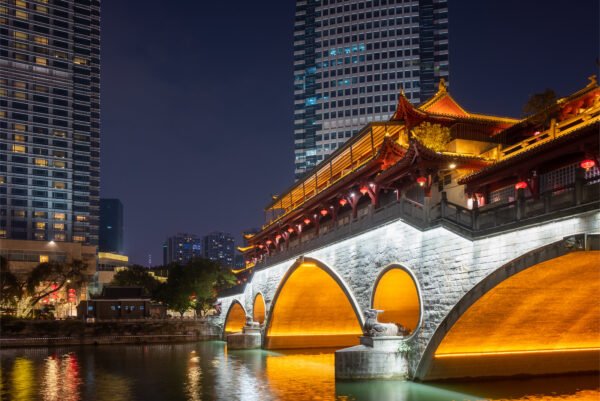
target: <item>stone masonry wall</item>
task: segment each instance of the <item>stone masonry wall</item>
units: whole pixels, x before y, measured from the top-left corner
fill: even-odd
[[[411,373],[415,371],[428,342],[438,326],[456,303],[475,285],[496,269],[524,254],[573,234],[600,232],[600,212],[592,212],[553,221],[472,241],[462,237],[442,227],[421,231],[399,220],[376,228],[368,232],[327,246],[303,255],[319,260],[340,276],[361,311],[370,306],[374,283],[382,269],[392,264],[399,264],[412,271],[417,278],[422,300],[422,322],[413,340],[411,355]],[[221,298],[223,313],[216,320],[222,325],[232,300],[236,299],[243,305],[248,313],[252,313],[252,303],[257,293],[262,293],[267,305],[267,320],[273,297],[284,274],[296,262],[293,258],[256,272],[251,282],[247,285],[243,294]]]

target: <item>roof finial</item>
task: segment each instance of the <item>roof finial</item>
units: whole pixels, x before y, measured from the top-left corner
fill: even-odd
[[[597,76],[595,74],[588,77],[589,82],[588,85],[589,86],[596,86],[598,85]]]
[[[447,87],[445,81],[443,77],[441,77],[439,82],[438,89],[438,93],[442,93],[447,92]]]

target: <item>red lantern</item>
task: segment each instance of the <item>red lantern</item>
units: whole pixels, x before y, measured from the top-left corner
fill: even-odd
[[[596,163],[595,160],[589,159],[585,159],[587,160],[583,160],[580,164],[581,168],[583,168],[587,171],[592,168],[595,167]]]
[[[328,213],[329,212],[325,209],[322,209],[320,212],[320,213],[322,216],[326,216]]]
[[[263,249],[264,247],[264,245],[260,244],[258,245],[259,249]]]
[[[516,190],[523,189],[527,188],[527,182],[523,181],[522,181],[515,183],[515,188]]]
[[[421,176],[417,178],[416,181],[420,186],[424,186],[427,182],[427,178],[423,176]]]
[[[266,243],[267,247],[268,246],[272,244],[272,241],[271,240],[267,240]]]
[[[341,198],[339,201],[339,203],[342,207],[346,205],[347,204],[347,200],[345,198]]]
[[[363,196],[368,193],[368,189],[367,186],[363,186],[361,187],[360,187],[359,191]]]
[[[290,232],[290,234],[294,232],[294,229],[291,227],[290,226],[287,230],[289,234]]]
[[[311,223],[311,220],[308,218],[306,218],[302,221],[304,221],[305,225],[307,225]]]
[[[277,234],[275,238],[278,242],[282,237],[280,234]]]

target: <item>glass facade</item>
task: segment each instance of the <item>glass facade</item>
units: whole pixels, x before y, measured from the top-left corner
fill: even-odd
[[[171,237],[167,238],[163,246],[163,264],[167,265],[171,263],[177,263],[184,264],[195,258],[202,257],[202,239],[194,234],[180,233]]]
[[[367,123],[387,120],[395,110],[399,91],[403,89],[408,99],[414,103],[420,103],[435,94],[435,86],[441,77],[448,81],[448,17],[447,0],[297,0],[294,34],[294,121],[295,173],[297,178],[315,166]]]
[[[0,237],[15,239],[76,242],[97,245],[99,225],[100,147],[100,0],[35,0],[0,0]]]
[[[206,235],[204,238],[204,257],[211,260],[218,262],[224,267],[234,267],[235,249],[235,242],[234,238],[231,234],[220,232],[214,232]]]

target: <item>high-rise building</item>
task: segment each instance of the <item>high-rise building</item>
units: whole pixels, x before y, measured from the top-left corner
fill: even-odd
[[[179,263],[184,264],[193,258],[202,257],[202,239],[194,234],[180,233],[168,238],[163,245],[163,264],[166,265],[170,263]]]
[[[419,103],[435,94],[435,84],[441,77],[448,81],[448,21],[447,0],[297,0],[294,33],[294,121],[295,173],[297,178],[315,166],[367,123],[374,121],[386,121],[394,111],[400,90],[404,90],[406,97],[413,103]]]
[[[224,267],[234,267],[235,243],[234,237],[230,234],[221,232],[212,232],[204,237],[203,241],[204,249],[204,257],[211,260],[219,262]]]
[[[123,224],[123,204],[119,199],[109,198],[100,198],[100,226],[99,251],[111,253],[123,253],[123,239],[124,235]]]
[[[0,2],[0,238],[54,242],[74,242],[86,245],[97,245],[99,224],[100,148],[100,0],[44,1],[13,0]]]

